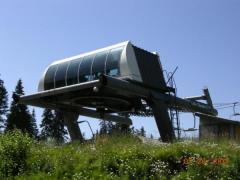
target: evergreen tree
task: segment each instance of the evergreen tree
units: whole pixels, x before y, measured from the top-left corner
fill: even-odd
[[[133,134],[135,134],[135,127],[133,125],[130,129],[130,133]]]
[[[1,78],[0,81],[0,133],[1,131],[4,127],[6,119],[8,108],[8,96],[7,91],[4,85],[4,82]]]
[[[34,131],[34,136],[37,140],[38,136],[38,132],[39,133],[37,125],[36,118],[35,110],[33,108],[31,115],[32,119],[31,123],[32,121],[33,133]]]
[[[123,133],[127,134],[125,133],[131,133],[131,129],[129,125],[118,123],[115,124],[115,128],[118,132]]]
[[[40,125],[41,129],[40,138],[44,140],[48,140],[46,139],[52,137],[53,125],[54,115],[52,111],[53,110],[48,109],[44,109],[42,116],[42,121]]]
[[[100,134],[107,134],[122,133],[130,133],[131,131],[130,127],[129,126],[129,125],[122,124],[117,122],[117,123],[109,121],[105,121],[103,119],[100,123]]]
[[[49,109],[45,109],[42,116],[42,122],[40,126],[42,128],[41,133],[41,138],[45,140],[48,138],[52,138],[54,139],[59,143],[60,143],[64,142],[67,132],[65,128],[64,127],[64,120],[62,115],[59,111],[55,111],[54,113]]]
[[[64,125],[64,119],[62,113],[58,111],[55,111],[54,115],[55,115],[53,122],[53,137],[57,142],[62,143],[63,143],[66,137],[67,132]]]
[[[7,117],[6,125],[6,129],[5,130],[7,131],[15,129],[18,129],[25,133],[29,133],[29,135],[34,136],[34,129],[32,125],[32,117],[29,111],[27,106],[23,104],[18,104],[16,97],[15,99],[16,94],[19,95],[24,95],[23,87],[21,79],[17,82],[17,84],[15,90],[13,93],[13,100],[10,107],[10,111]]]
[[[107,134],[108,132],[107,122],[105,120],[101,120],[99,126],[100,124],[100,132],[98,133],[103,134]]]
[[[109,121],[107,121],[106,124],[106,129],[108,134],[113,134],[115,131],[115,124],[113,122]]]
[[[145,137],[146,137],[146,132],[143,126],[139,129],[141,130],[137,129],[135,130],[135,134],[138,135]]]
[[[146,132],[143,126],[140,128],[140,135],[144,137],[146,137]]]
[[[99,135],[99,131],[97,129],[96,132],[94,136],[97,137]]]

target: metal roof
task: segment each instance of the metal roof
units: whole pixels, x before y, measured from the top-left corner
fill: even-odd
[[[210,120],[209,123],[212,123],[214,120],[214,124],[216,122],[222,123],[226,123],[240,125],[240,121],[236,121],[228,119],[222,118],[215,116],[213,116],[205,114],[199,113],[195,113],[195,115],[201,118],[206,118]]]

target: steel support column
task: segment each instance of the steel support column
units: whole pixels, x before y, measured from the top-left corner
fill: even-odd
[[[67,127],[70,137],[72,141],[78,141],[83,142],[83,137],[77,121],[79,116],[79,114],[72,112],[68,112],[64,111],[62,112],[63,114],[65,124]]]
[[[168,110],[167,106],[166,105],[163,101],[153,100],[150,103],[150,105],[153,111],[153,116],[154,114],[155,119],[160,135],[163,142],[170,142],[174,140],[175,139],[175,135],[174,133],[172,124],[169,117]]]

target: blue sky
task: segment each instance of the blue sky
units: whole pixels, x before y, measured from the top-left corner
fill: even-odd
[[[141,0],[126,0],[116,1],[104,0],[86,1],[68,0],[34,1],[30,0],[20,1],[2,1],[0,3],[0,68],[1,78],[4,80],[10,97],[18,79],[22,78],[27,95],[36,92],[39,79],[47,65],[54,61],[127,40],[131,40],[134,44],[147,50],[159,52],[164,69],[171,71],[178,65],[179,68],[175,76],[178,88],[178,95],[182,97],[201,94],[201,89],[205,86],[209,87],[214,103],[221,103],[239,101],[240,83],[239,85],[240,49],[240,0],[195,0],[172,0],[168,1],[156,0],[147,1]],[[152,133],[155,137],[159,136],[153,118],[134,118],[135,127],[145,126],[148,134]],[[184,127],[192,127],[192,117],[183,116],[181,120]],[[232,113],[231,109],[219,111],[220,115],[228,118]],[[95,130],[98,126],[98,120],[89,120]],[[89,127],[82,125],[82,131],[89,135]],[[37,109],[38,120],[40,123],[41,109]]]

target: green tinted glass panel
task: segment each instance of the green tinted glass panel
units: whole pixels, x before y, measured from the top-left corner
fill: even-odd
[[[119,47],[121,48],[112,49],[109,54],[107,58],[106,65],[106,74],[112,76],[119,76],[120,74],[119,64],[123,48],[124,47]]]
[[[66,86],[65,77],[66,79],[66,73],[68,65],[69,62],[67,62],[59,64],[56,72],[55,79],[55,88],[59,88],[60,87]]]
[[[79,71],[79,83],[86,82],[86,81],[90,81],[91,79],[91,68],[93,60],[93,59],[95,55],[92,55],[84,57],[82,63],[80,64]]]
[[[101,52],[99,53],[95,56],[92,68],[92,79],[94,80],[98,79],[101,74],[105,74],[105,64],[107,56],[107,55],[109,51],[103,51],[105,52]]]
[[[53,89],[54,87],[54,79],[55,73],[57,69],[57,65],[54,65],[50,67],[49,68],[46,73],[44,80],[44,89],[46,90]]]
[[[68,68],[67,73],[67,85],[71,85],[79,83],[78,82],[78,72],[79,66],[82,60],[82,58],[80,59],[71,61]]]

